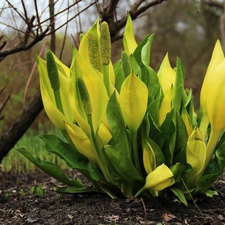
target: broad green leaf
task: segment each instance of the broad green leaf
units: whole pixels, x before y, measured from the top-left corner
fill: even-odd
[[[162,96],[162,92],[159,88],[158,90],[159,94],[157,94],[158,96],[148,105],[147,112],[151,115],[152,119],[157,126],[159,126],[159,122],[158,124],[159,119],[159,115],[160,105],[162,100],[163,94]]]
[[[154,34],[150,35],[147,39],[146,43],[143,46],[141,50],[141,55],[142,63],[148,68],[150,64],[150,58],[151,48],[154,36]]]
[[[143,41],[139,44],[138,45],[133,54],[134,54],[135,58],[136,58],[137,62],[142,62],[144,65],[147,64],[149,65],[150,61],[150,55],[151,45],[153,40],[154,34],[150,34],[146,36]],[[147,60],[143,59],[144,54],[145,55],[147,56]],[[142,54],[142,50],[144,47],[144,49]],[[147,52],[148,50],[149,48],[149,52]],[[144,60],[144,62],[141,61]]]
[[[186,149],[188,137],[185,124],[180,115],[178,112],[174,112],[176,113],[176,141],[174,155],[174,163],[179,162],[186,163]]]
[[[173,172],[174,176],[176,182],[180,182],[182,180],[183,174],[183,173],[185,170],[186,169],[184,164],[179,162],[170,167],[170,170]]]
[[[114,171],[116,171],[118,177],[122,182],[130,184],[135,184],[135,182],[142,182],[143,180],[136,168],[134,166],[131,160],[125,155],[112,146],[108,145],[104,147],[105,151],[105,152],[108,157],[109,161],[114,169]]]
[[[76,169],[89,179],[95,181],[96,181],[103,178],[102,174],[98,171],[94,164],[89,161],[85,156],[79,153],[76,149],[76,148],[71,145],[64,142],[56,136],[54,135],[44,135],[40,137],[44,140],[44,141],[46,145],[46,150],[55,154],[59,156],[66,161],[68,165],[72,168]]]
[[[29,152],[22,148],[18,149],[16,149],[40,169],[47,174],[51,176],[57,180],[69,186],[80,187],[78,188],[82,188],[85,186],[78,180],[72,180],[68,179],[64,173],[64,172],[61,167],[56,164],[43,160],[36,156],[34,156]]]
[[[125,78],[124,78],[122,66],[122,61],[121,59],[119,60],[113,65],[115,76],[115,89],[119,92],[120,92],[121,86]]]
[[[158,146],[156,142],[154,142],[151,138],[147,138],[147,140],[150,144],[152,147],[152,148],[154,151],[156,158],[156,167],[157,167],[162,164],[165,163],[166,159],[165,161],[165,156],[164,156],[162,151],[160,147]]]
[[[147,85],[149,94],[148,95],[149,101],[147,102],[151,103],[155,98],[157,98],[156,94],[157,94],[160,87],[158,79],[155,71],[149,66],[150,62],[150,54],[151,46],[154,35],[155,34],[151,34],[145,37],[145,38],[138,46],[135,50],[134,54],[133,54],[136,60],[136,61],[141,69],[141,73],[138,73],[138,77]]]
[[[177,58],[176,71],[176,77],[174,85],[174,90],[173,105],[173,109],[174,107],[176,111],[180,111],[180,110],[182,103],[182,101],[185,105],[187,101],[187,96],[185,92],[184,85],[184,71],[183,67],[179,58]]]
[[[161,149],[163,145],[164,141],[164,136],[160,129],[156,124],[151,115],[152,114],[147,114],[148,119],[150,126],[150,132],[148,134],[150,135],[148,135],[160,148]]]
[[[162,150],[166,160],[166,165],[171,166],[172,166],[173,159],[174,155],[176,140],[176,126],[174,122],[175,113],[173,109],[172,109],[170,113],[167,114],[166,118],[160,128],[161,131],[164,137],[164,142],[162,148]]]
[[[130,61],[131,68],[134,74],[136,74],[139,79],[143,81],[142,79],[142,75],[143,71],[139,63],[141,62],[137,62],[136,59],[132,53],[129,57],[129,61]]]
[[[114,92],[109,101],[107,108],[107,119],[109,124],[112,131],[112,138],[108,144],[114,146],[114,148],[121,152],[128,157],[131,157],[130,146],[128,138],[124,120],[123,119],[116,96],[116,92]]]

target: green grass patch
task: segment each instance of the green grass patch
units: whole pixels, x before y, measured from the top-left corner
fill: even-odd
[[[35,155],[42,159],[58,164],[61,168],[66,169],[68,169],[66,162],[54,154],[49,153],[45,149],[45,145],[44,141],[38,136],[40,135],[48,133],[49,134],[56,134],[62,138],[64,138],[63,137],[60,132],[56,129],[52,129],[47,132],[41,127],[43,126],[39,126],[38,130],[31,130],[33,129],[28,130],[24,136],[20,139],[16,145],[3,160],[2,159],[1,166],[3,171],[10,172],[14,174],[29,173],[30,173],[34,172],[37,167],[21,154],[15,149],[18,148],[24,148],[32,153],[32,155]]]

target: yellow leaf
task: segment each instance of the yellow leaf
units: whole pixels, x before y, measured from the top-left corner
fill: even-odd
[[[149,174],[146,178],[145,189],[149,189],[155,191],[160,191],[174,184],[175,183],[174,176],[171,170],[164,164],[163,164],[159,166],[152,172],[150,173]]]
[[[156,160],[153,148],[152,147],[148,141],[147,140],[143,140],[143,162],[146,173],[148,174],[153,171],[156,167]]]
[[[74,120],[74,116],[72,112],[71,107],[70,101],[68,97],[70,95],[69,92],[69,81],[68,68],[61,62],[55,57],[57,61],[57,68],[61,67],[60,68],[58,72],[59,76],[60,84],[60,93],[63,109],[64,114],[61,113],[57,108],[54,96],[53,90],[51,86],[47,72],[46,66],[46,62],[42,59],[38,57],[37,60],[37,66],[39,74],[40,82],[40,86],[42,98],[45,110],[47,114],[50,119],[54,124],[54,125],[60,129],[65,129],[63,123],[65,121],[71,122]]]
[[[171,85],[171,87],[168,91],[164,93],[164,96],[160,106],[159,113],[159,125],[161,125],[164,121],[166,117],[167,113],[169,113],[171,111],[172,107],[173,92],[173,88]]]
[[[141,124],[147,109],[148,95],[148,90],[145,84],[133,73],[131,73],[124,81],[121,87],[120,96],[120,105],[123,117],[126,124],[131,131],[136,132]]]
[[[108,97],[106,89],[102,80],[98,74],[86,61],[79,53],[78,54],[77,52],[75,65],[76,71],[77,76],[82,78],[86,86],[90,99],[92,110],[92,120],[94,131],[96,132],[106,112],[106,108],[108,103]],[[76,117],[76,120],[79,124],[79,122]],[[76,103],[79,104],[81,103]]]
[[[188,175],[193,182],[195,182],[199,177],[201,173],[202,173],[205,166],[206,154],[206,145],[204,141],[204,138],[202,133],[198,127],[196,127],[193,131],[191,135],[189,137],[187,142],[187,146],[186,155],[187,163],[191,165],[192,166],[192,170],[189,174],[191,175]]]
[[[88,137],[81,128],[74,124],[65,123],[65,126],[68,133],[74,145],[80,153],[87,157],[88,159],[96,165],[97,165],[96,153],[94,148]]]
[[[206,73],[201,90],[200,97],[201,118],[200,128],[203,133],[204,136],[206,133],[209,122],[208,114],[207,109],[208,101],[208,97],[210,97],[213,92],[211,92],[212,87],[212,83],[214,80],[214,69],[216,65],[224,59],[224,55],[221,44],[219,40],[217,40],[215,45],[214,48],[210,62],[207,69]]]
[[[134,30],[132,20],[130,15],[128,14],[127,20],[126,24],[123,38],[123,42],[124,48],[127,54],[129,55],[133,53],[137,46],[137,42],[136,42],[134,34]]]
[[[162,90],[164,94],[168,92],[174,84],[175,83],[175,79],[176,73],[171,66],[169,60],[168,54],[166,54],[160,66],[159,70],[157,74]]]

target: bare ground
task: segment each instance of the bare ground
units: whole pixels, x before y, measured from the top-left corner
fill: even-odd
[[[216,225],[225,224],[225,182],[222,178],[215,184],[215,188],[219,191],[219,195],[212,198],[205,197],[196,199],[196,204],[189,202],[189,206],[185,207],[175,198],[169,198],[163,199],[155,198],[151,200],[130,198],[128,199],[112,199],[108,196],[99,194],[87,195],[59,195],[53,191],[56,181],[37,170],[34,174],[13,175],[5,172],[0,172],[0,225],[37,225],[41,224],[50,225],[62,225],[66,224],[73,225],[81,225],[85,224],[96,225],[123,225],[150,224],[163,225],[189,224],[198,225],[207,225],[211,224]],[[43,196],[37,193],[37,187],[41,185],[43,193]],[[35,187],[34,193],[30,194],[31,187]]]

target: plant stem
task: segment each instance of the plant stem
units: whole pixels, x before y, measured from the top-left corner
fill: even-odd
[[[110,88],[109,73],[109,65],[102,65],[103,80],[107,91],[108,96],[110,97]]]
[[[92,121],[92,117],[91,115],[87,115],[89,126],[90,124],[91,130],[91,137],[90,137],[92,142],[94,146],[94,148],[96,152],[96,158],[99,166],[106,180],[107,181],[111,183],[114,183],[112,178],[108,169],[105,165],[106,165],[104,157],[101,151],[101,148],[100,150],[97,142],[95,133],[93,127]]]
[[[133,153],[134,162],[135,166],[138,171],[141,177],[142,174],[140,162],[138,149],[137,142],[137,132],[131,132],[132,145]]]

